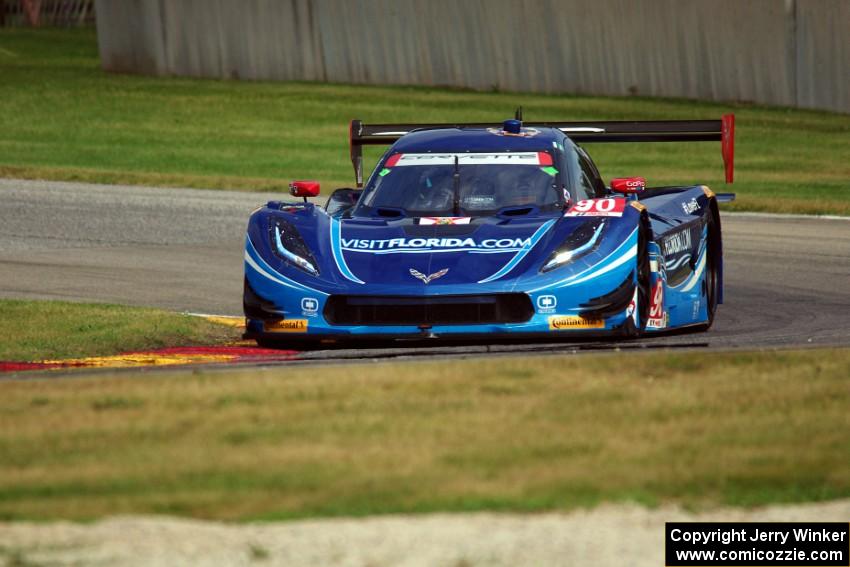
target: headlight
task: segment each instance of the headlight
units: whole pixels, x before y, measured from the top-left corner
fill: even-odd
[[[315,260],[294,225],[290,222],[281,218],[273,218],[270,222],[270,237],[274,253],[280,258],[313,275],[318,275],[319,271],[315,266]]]
[[[547,272],[570,262],[595,250],[601,241],[601,237],[606,225],[605,219],[599,218],[594,218],[582,224],[574,230],[552,254],[542,267],[540,272]]]

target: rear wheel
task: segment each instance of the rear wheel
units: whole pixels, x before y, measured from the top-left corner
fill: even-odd
[[[706,322],[689,328],[696,332],[709,330],[713,323],[719,299],[720,285],[719,263],[720,259],[720,239],[719,227],[715,217],[716,213],[711,211],[708,218],[707,226],[706,266],[702,286],[703,294],[706,300],[708,317]]]
[[[717,224],[715,220],[714,214],[710,214],[708,222],[708,239],[706,253],[706,270],[703,287],[706,298],[708,314],[708,320],[704,327],[706,331],[713,323],[718,303],[719,295],[719,237]]]

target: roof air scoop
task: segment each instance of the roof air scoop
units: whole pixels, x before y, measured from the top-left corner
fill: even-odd
[[[517,135],[521,133],[522,123],[520,120],[514,119],[510,119],[503,122],[503,131],[509,134],[513,134]]]

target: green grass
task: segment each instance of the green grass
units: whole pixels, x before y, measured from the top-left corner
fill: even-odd
[[[789,212],[850,214],[850,116],[824,112],[676,100],[492,93],[417,87],[384,87],[296,83],[243,82],[115,75],[100,71],[94,31],[1,29],[0,40],[0,176],[119,183],[243,189],[284,189],[293,178],[316,178],[325,189],[352,184],[352,171],[347,152],[347,124],[354,117],[368,122],[501,121],[522,104],[527,120],[585,120],[718,118],[724,111],[737,113],[736,174],[737,209]],[[704,182],[720,192],[725,190],[718,142],[697,144],[600,144],[589,147],[605,177],[644,174],[653,185]],[[375,148],[367,156],[372,164],[381,150]]]
[[[272,368],[238,371],[83,377],[70,380],[0,382],[0,519],[89,519],[115,514],[159,513],[232,520],[265,520],[320,516],[355,516],[380,513],[487,510],[524,511],[573,509],[606,501],[632,501],[652,505],[674,502],[691,507],[816,501],[850,496],[850,394],[850,349],[752,353],[664,353],[630,356],[562,356],[396,364]]]
[[[0,361],[24,361],[106,355],[122,352],[177,346],[214,344],[236,340],[239,336],[239,331],[230,327],[209,322],[202,318],[151,309],[102,304],[89,304],[49,301],[0,300]]]

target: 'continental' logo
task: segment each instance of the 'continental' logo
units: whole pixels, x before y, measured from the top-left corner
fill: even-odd
[[[308,329],[308,320],[304,319],[283,319],[285,320],[269,321],[264,322],[264,330],[267,332],[278,332],[301,333],[306,333]]]
[[[548,318],[549,330],[583,329],[605,329],[605,324],[603,319],[590,319],[577,316],[552,316]]]

